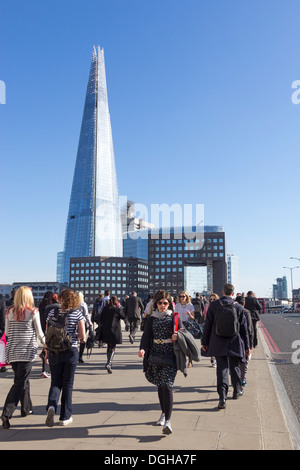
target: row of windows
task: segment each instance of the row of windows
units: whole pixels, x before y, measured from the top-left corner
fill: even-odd
[[[81,262],[71,263],[71,268],[81,267],[84,268],[97,267],[101,266],[106,267],[121,267],[125,268],[130,267],[137,267],[142,269],[146,269],[147,267],[148,266],[140,263],[131,263],[111,262],[103,261],[101,262]]]
[[[222,252],[218,252],[214,253],[208,252],[210,253],[184,253],[183,258],[216,258],[221,257],[219,258],[224,258],[224,253]],[[183,257],[178,255],[176,256],[173,255],[172,258],[177,258],[175,259],[182,258]],[[149,265],[153,264],[153,260],[151,259],[150,258]],[[164,256],[160,256],[159,258],[164,260]],[[181,264],[182,263],[179,259],[177,264]],[[165,261],[161,261],[162,264]]]
[[[199,256],[200,254],[200,253],[194,253],[190,254],[184,253],[185,254],[179,253],[167,254],[161,253],[163,254],[155,254],[155,259],[166,259],[164,258],[171,259],[169,258],[179,259],[183,257],[185,258],[192,257],[193,257],[198,254]],[[225,255],[221,252],[219,253],[214,253],[214,257],[221,256],[221,257]],[[201,253],[201,258],[207,256],[203,253]],[[209,253],[210,255],[211,257],[211,253]]]
[[[183,268],[181,267],[168,267],[166,268],[160,268],[160,270],[159,270],[161,273],[170,272],[179,272],[179,273],[183,272]],[[149,276],[149,278],[150,280],[153,276],[151,273]],[[153,270],[150,272],[156,273],[157,271],[157,270]]]
[[[124,290],[125,293],[128,286],[129,285],[117,284],[117,285],[113,283],[112,284],[108,283],[101,285],[97,285],[97,288],[95,289],[96,286],[92,285],[90,285],[88,289],[83,285],[79,283],[71,283],[70,286],[73,289],[82,289],[82,290],[86,295],[97,294],[97,296],[100,292],[104,292],[105,289],[111,289]],[[148,284],[140,283],[135,287],[142,289],[146,289],[148,288]]]
[[[87,267],[87,268],[95,266],[115,266],[122,267],[122,265],[125,269],[127,267],[127,263],[120,263],[105,261],[101,261],[101,263],[98,261],[92,262],[88,261],[90,262],[83,262],[71,263],[71,268],[76,268],[80,266],[83,267]],[[128,264],[128,266],[131,266],[131,264]]]
[[[198,243],[203,241],[207,243],[224,243],[224,239],[222,238],[206,238],[198,240],[200,239],[193,237],[195,238],[189,239],[184,238],[174,239],[162,239],[152,240],[152,244],[154,243],[157,245],[162,244],[160,245],[179,244],[190,243],[194,242]]]
[[[85,290],[84,289],[83,294],[85,297],[92,296],[97,296],[102,292],[103,294],[104,290],[94,289],[88,289],[90,290]],[[115,294],[119,296],[122,295],[126,295],[127,291],[123,289],[119,289],[115,291]],[[71,288],[76,290],[80,288],[78,284],[71,284],[70,286]]]
[[[165,270],[166,269],[162,270],[161,269],[161,273],[171,273],[171,272],[175,273],[179,272],[179,273],[183,272],[182,268],[176,269],[172,268],[168,268]],[[154,278],[155,279],[165,279],[165,274],[151,274],[149,277],[149,282],[152,282]]]
[[[205,245],[202,247],[193,244],[189,244],[184,247],[184,251],[197,251],[218,250],[223,251],[225,246],[221,245],[214,245],[208,244],[210,245]],[[160,249],[155,249],[154,247],[150,247],[150,253],[160,251],[158,252],[170,251],[175,252],[179,251],[183,251],[183,247],[181,246],[168,246],[166,247],[162,246],[158,248]]]
[[[108,269],[105,271],[101,270],[101,274],[106,274],[110,275],[111,274],[116,274],[125,276],[130,275],[136,275],[144,277],[146,277],[148,273],[149,272],[144,270],[142,271],[137,271],[117,270],[113,269],[113,270]],[[93,277],[95,273],[98,274],[99,274],[99,270],[95,270],[95,272],[94,274],[94,272],[94,270],[76,270],[72,269],[71,271],[71,275],[82,275],[80,276],[88,275],[92,274],[91,278]],[[99,279],[99,276],[95,276],[96,279]]]

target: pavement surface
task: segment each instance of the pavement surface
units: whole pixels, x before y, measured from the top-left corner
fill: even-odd
[[[108,374],[104,367],[106,360],[106,348],[94,347],[91,357],[84,356],[84,364],[79,364],[76,373],[73,396],[73,423],[64,427],[56,425],[60,416],[56,415],[55,427],[49,428],[45,425],[47,398],[51,379],[41,378],[41,362],[39,358],[35,361],[30,381],[33,414],[22,418],[18,407],[11,420],[11,427],[7,431],[0,426],[0,450],[101,450],[106,463],[110,463],[124,452],[128,455],[138,453],[146,457],[149,453],[177,451],[180,455],[204,450],[298,450],[298,429],[289,429],[289,419],[286,415],[270,365],[270,359],[261,334],[259,344],[253,353],[248,372],[248,383],[244,390],[244,395],[237,400],[232,400],[232,390],[230,386],[226,410],[217,409],[218,399],[216,388],[216,369],[211,367],[209,358],[203,358],[190,369],[186,378],[178,371],[174,387],[174,406],[171,420],[173,433],[167,436],[162,434],[162,427],[155,425],[160,413],[156,387],[146,381],[142,368],[142,361],[138,356],[140,331],[137,336],[137,340],[133,345],[129,342],[128,333],[123,330],[123,344],[118,346],[113,363],[113,374]],[[13,381],[13,372],[9,367],[6,372],[0,374],[0,411]]]

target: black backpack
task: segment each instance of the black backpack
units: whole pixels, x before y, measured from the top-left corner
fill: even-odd
[[[221,305],[217,309],[215,313],[215,331],[216,335],[222,337],[227,338],[231,338],[239,334],[240,325],[238,319],[238,315],[237,310],[235,306],[236,302],[232,303],[224,303],[220,300]]]
[[[56,308],[54,312],[54,316],[48,320],[48,325],[46,335],[46,348],[51,351],[57,353],[71,349],[72,345],[72,336],[68,332],[68,313],[62,313],[60,309]]]

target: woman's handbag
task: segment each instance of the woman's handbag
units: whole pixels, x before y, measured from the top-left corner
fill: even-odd
[[[0,340],[0,367],[4,367],[8,365],[10,365],[6,362],[5,358],[5,354],[7,343],[6,335],[4,334]]]
[[[202,338],[203,330],[203,326],[198,323],[194,320],[190,320],[192,321],[184,321],[183,324],[186,330],[190,332],[195,339],[200,339]]]

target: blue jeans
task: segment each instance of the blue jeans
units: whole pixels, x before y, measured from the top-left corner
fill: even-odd
[[[50,406],[53,406],[56,413],[60,394],[62,391],[61,401],[60,420],[68,420],[72,415],[72,396],[75,373],[78,361],[78,349],[73,346],[70,350],[64,351],[57,354],[51,352],[49,358],[49,362],[51,373],[51,384],[48,397],[47,411]]]

